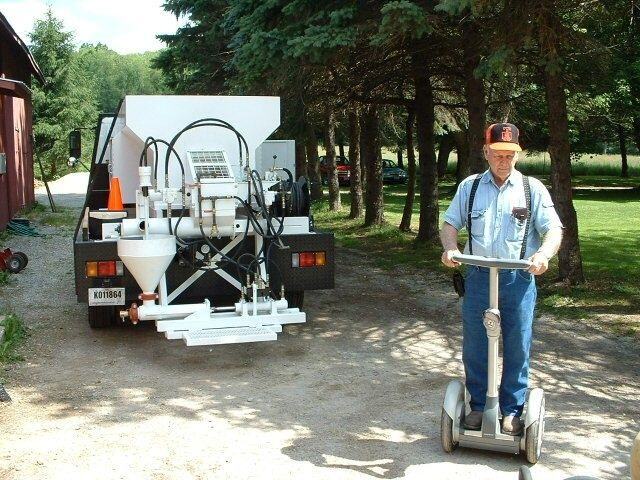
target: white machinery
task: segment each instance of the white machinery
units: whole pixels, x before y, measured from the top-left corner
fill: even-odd
[[[76,291],[79,301],[87,301],[91,327],[107,326],[119,318],[133,323],[152,320],[168,339],[183,339],[187,345],[205,345],[274,340],[284,324],[305,322],[306,314],[300,310],[305,289],[333,288],[333,236],[313,231],[309,213],[308,189],[304,178],[295,182],[294,172],[280,165],[295,165],[293,158],[260,159],[261,170],[256,170],[253,152],[292,151],[293,141],[263,142],[279,125],[279,98],[271,97],[139,96],[126,96],[115,116],[104,116],[99,122],[87,200],[75,239]],[[122,211],[105,211],[107,195],[106,185],[116,177],[121,183]]]
[[[528,269],[531,265],[530,261],[501,259],[459,254],[452,257],[457,262],[489,268],[490,272],[489,307],[484,313],[484,324],[487,333],[488,349],[488,358],[487,371],[488,375],[486,401],[480,431],[464,429],[464,419],[468,402],[464,383],[459,380],[453,380],[448,384],[444,399],[441,417],[441,440],[443,449],[450,454],[457,445],[465,447],[513,453],[525,452],[528,462],[536,464],[540,456],[544,431],[545,409],[544,391],[538,387],[528,390],[522,418],[524,424],[523,433],[515,436],[503,434],[500,428],[500,411],[498,391],[498,345],[501,332],[501,319],[498,302],[499,269]]]

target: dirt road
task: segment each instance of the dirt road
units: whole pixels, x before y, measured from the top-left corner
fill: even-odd
[[[84,307],[76,303],[73,288],[71,233],[62,230],[43,239],[12,237],[8,243],[32,256],[28,268],[0,291],[0,303],[22,316],[32,332],[22,350],[26,360],[1,372],[13,402],[0,405],[0,480],[73,479],[366,479],[516,479],[523,457],[459,449],[451,455],[442,453],[439,442],[439,415],[446,382],[461,375],[459,305],[446,280],[439,275],[381,271],[372,267],[364,255],[340,249],[336,290],[307,295],[307,324],[287,327],[276,342],[253,344],[188,348],[155,332],[152,325],[93,331],[87,327]],[[640,428],[639,343],[609,335],[577,321],[568,322],[546,317],[537,320],[531,383],[546,388],[548,417],[543,459],[533,470],[537,479],[563,479],[570,475],[593,475],[603,479],[629,478],[628,455],[633,437]]]

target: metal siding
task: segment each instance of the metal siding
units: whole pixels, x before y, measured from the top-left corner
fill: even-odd
[[[4,108],[10,103],[11,98],[6,96],[0,96],[0,137],[1,148],[7,155],[7,170],[9,167],[9,163],[8,158],[11,154],[8,150],[8,137],[10,132],[7,127],[13,123],[9,122],[10,118],[10,113],[8,108]],[[8,192],[8,175],[6,174],[0,174],[0,229],[4,229],[7,223],[11,219]]]
[[[31,134],[32,130],[31,117],[31,107],[29,99],[3,96],[0,108],[4,128],[0,128],[2,136],[2,145],[7,157],[7,173],[0,176],[0,229],[4,229],[8,221],[23,208],[34,202],[33,169],[33,155],[31,145]]]

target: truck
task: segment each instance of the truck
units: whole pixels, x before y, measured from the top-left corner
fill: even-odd
[[[275,340],[283,325],[306,322],[306,314],[302,309],[306,291],[334,288],[335,254],[333,234],[316,231],[310,209],[309,187],[305,177],[296,178],[293,141],[267,140],[280,124],[280,102],[278,97],[230,96],[129,95],[124,98],[114,114],[104,114],[98,119],[86,197],[74,234],[74,265],[77,302],[86,304],[89,327],[104,328],[123,321],[132,324],[151,320],[167,339],[181,339],[189,346]],[[71,156],[80,156],[78,131],[70,136]]]

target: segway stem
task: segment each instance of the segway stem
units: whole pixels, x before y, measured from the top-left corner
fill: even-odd
[[[500,315],[498,307],[499,279],[499,269],[496,267],[490,267],[489,278],[489,302],[490,308],[484,312],[484,325],[487,333],[488,353],[487,369],[488,373],[487,390],[485,408],[483,414],[482,430],[483,436],[494,436],[500,432],[498,419],[499,415],[498,384],[498,355],[500,332]]]

